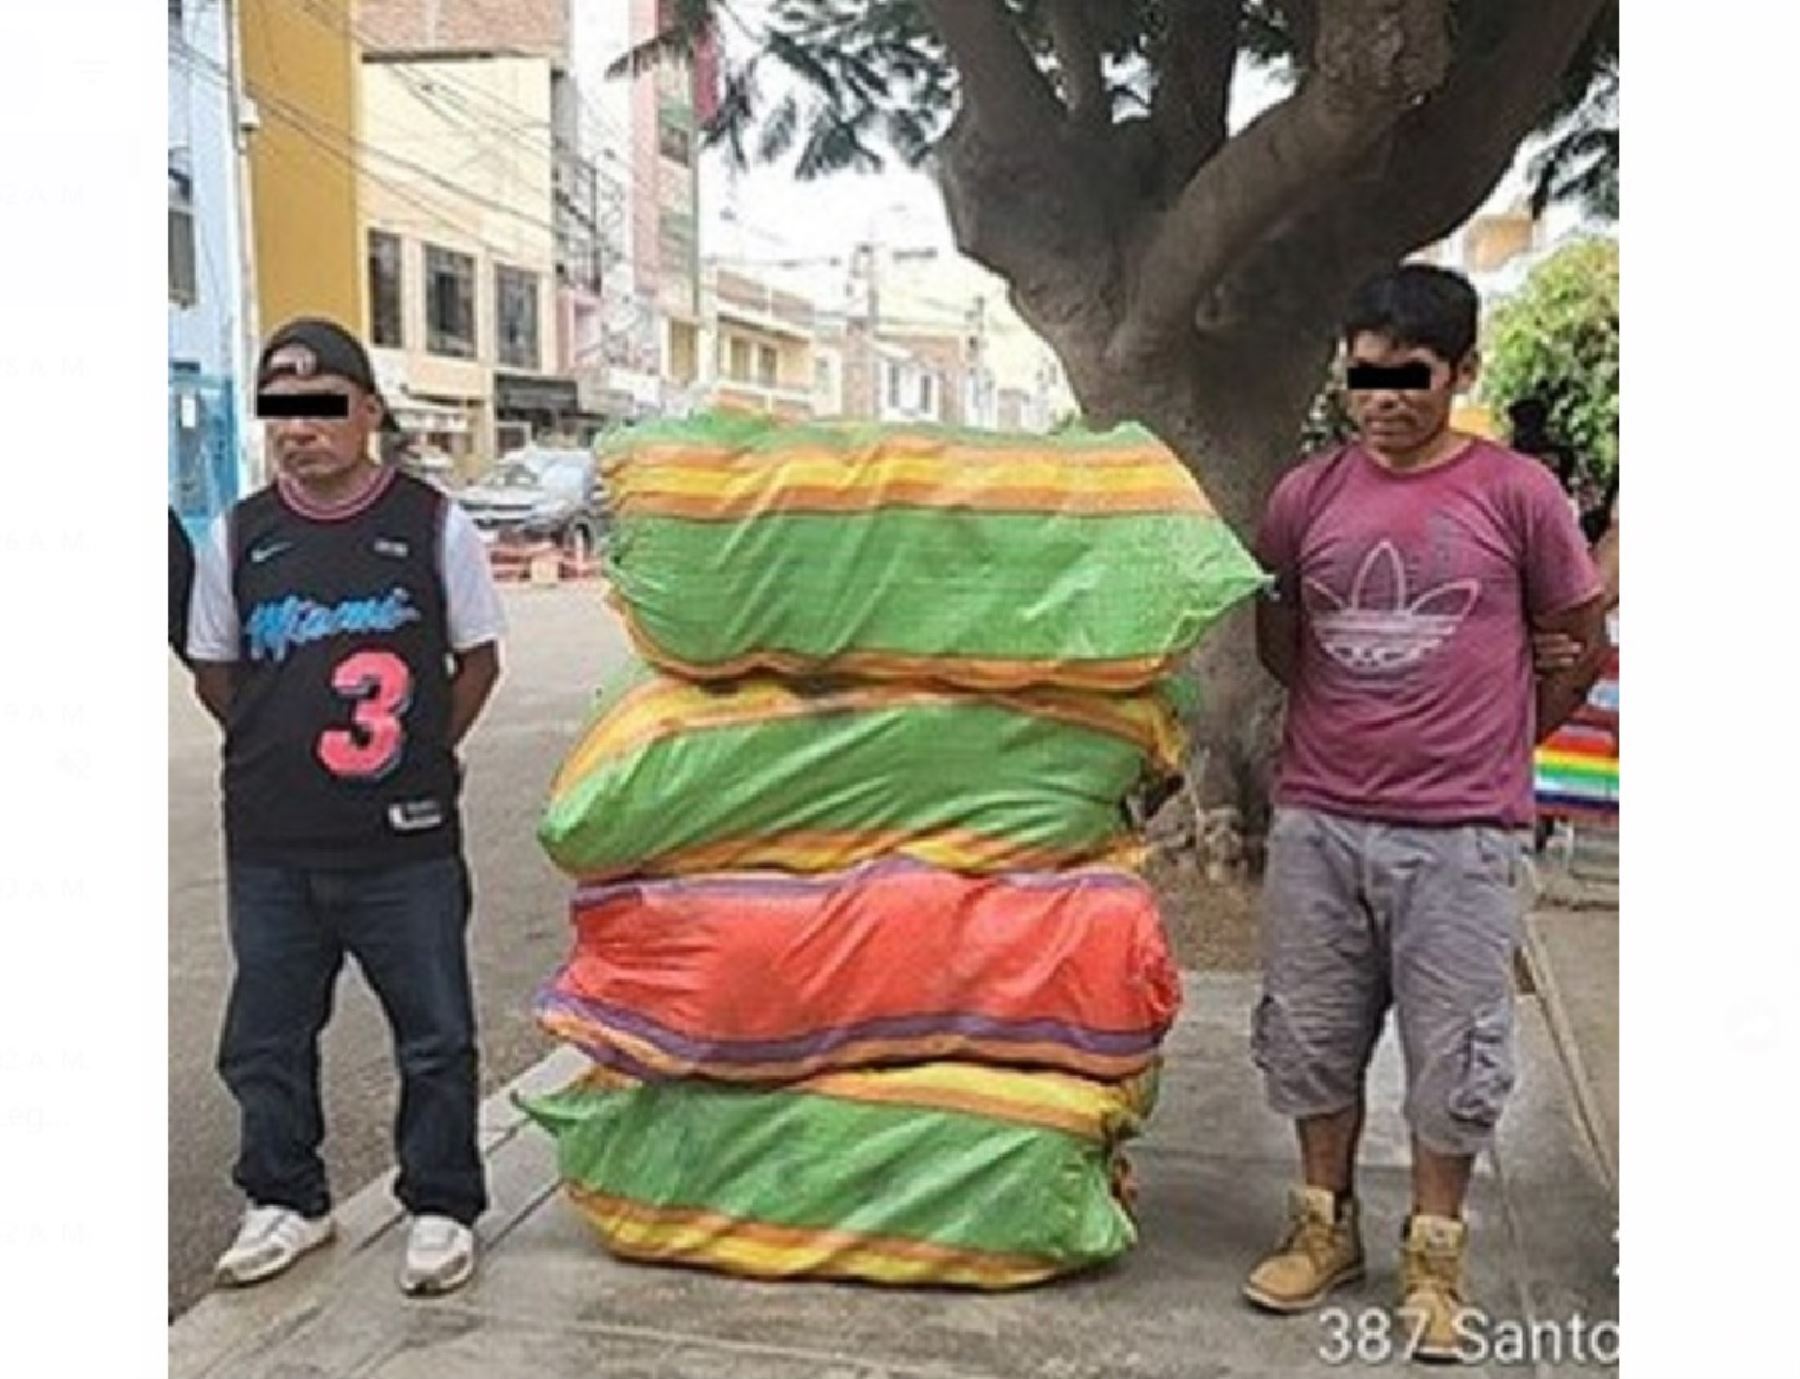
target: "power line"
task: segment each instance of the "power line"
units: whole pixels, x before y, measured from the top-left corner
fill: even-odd
[[[534,128],[546,128],[545,123],[531,118],[531,113],[492,92],[459,81],[448,72],[438,71],[432,78],[446,87],[458,90],[466,102],[478,101],[510,116],[524,117],[522,124]],[[383,52],[383,44],[372,40],[366,28],[344,20],[335,14],[320,11],[315,0],[302,0],[302,8],[315,22],[341,36],[355,40],[366,51]],[[565,79],[582,109],[592,123],[613,134],[619,143],[630,146],[629,135],[618,128],[605,111],[592,107],[575,76],[565,74]],[[416,64],[420,59],[401,59],[388,61],[377,58],[374,65],[404,67]],[[568,142],[555,137],[554,127],[549,126],[549,149],[554,154],[561,151],[557,146]],[[482,14],[493,24],[493,13],[480,6]],[[447,49],[446,60],[434,64],[441,67],[453,61]],[[539,55],[520,52],[516,56],[526,57]],[[633,174],[641,181],[642,175],[634,169]]]
[[[354,172],[369,179],[425,213],[430,222],[449,228],[488,252],[494,260],[517,262],[515,251],[469,231],[464,222],[413,194],[411,186],[383,176],[344,150],[372,156],[413,173],[452,194],[514,218],[531,228],[549,233],[553,242],[561,235],[561,227],[491,197],[430,168],[363,141],[334,123],[314,116],[272,92],[250,86],[251,94],[280,120],[334,156]],[[919,304],[939,307],[954,314],[956,321],[882,315],[878,324],[894,328],[940,331],[963,328],[969,304],[956,304],[909,291],[904,295]],[[767,267],[796,267],[808,264],[837,265],[845,255],[795,255],[777,259],[758,259],[708,256],[707,262],[720,266]],[[184,43],[170,51],[193,70],[228,88],[228,71],[202,51]],[[636,270],[654,269],[657,277],[665,265],[641,259],[627,250],[619,259]],[[342,141],[343,148],[334,147],[320,131]],[[821,309],[817,302],[808,302],[816,312]]]
[[[427,221],[409,227],[428,234],[430,224],[448,228],[496,261],[516,266],[520,260],[512,246],[503,247],[468,228],[467,223],[415,194],[411,186],[384,176],[345,150],[371,151],[341,126],[315,118],[272,93],[252,91],[258,100],[268,106],[271,116],[322,149],[354,173],[382,187],[425,214]],[[189,69],[228,90],[226,71],[202,52],[191,48],[174,54],[189,63]],[[462,195],[497,205],[468,188],[433,173],[433,180]],[[618,302],[637,301],[638,292],[608,294],[603,286],[598,296]],[[539,228],[548,228],[554,235],[555,227],[510,208],[503,208]],[[639,271],[654,267],[658,273],[661,268],[627,256],[622,260]],[[332,138],[319,133],[326,130]]]
[[[452,91],[461,96],[459,108],[479,120],[483,115],[473,104],[478,101],[535,129],[544,127],[530,112],[479,86],[464,83],[442,69],[455,61],[438,62],[429,80],[443,88],[447,99]],[[319,8],[320,0],[302,0],[302,8],[316,23],[379,54],[383,44],[372,41],[367,28]],[[613,134],[628,156],[634,146],[630,133],[620,130],[607,113],[591,104],[577,76],[564,76],[587,119]],[[630,156],[622,159],[632,192],[652,204],[661,205],[661,179],[656,168],[643,168]],[[556,135],[553,127],[545,132],[543,145],[536,144],[522,129],[515,130],[521,147],[529,147],[533,153],[548,152],[553,159],[565,153],[567,142]],[[630,250],[631,233],[627,227],[623,246],[610,246],[637,271],[653,267],[658,276],[666,266],[658,259],[654,264]],[[488,21],[491,32],[500,32],[504,26],[496,21],[494,12],[481,0],[466,0]],[[730,5],[724,5],[727,16],[746,37],[757,37]],[[619,186],[599,159],[583,159],[598,175]],[[378,58],[373,65],[407,69],[419,60],[382,61]],[[690,157],[697,157],[700,151],[695,146]],[[779,242],[790,242],[777,235],[771,236]],[[441,114],[448,113],[427,100]]]
[[[461,197],[516,219],[532,228],[546,231],[554,237],[559,231],[555,224],[488,196],[476,189],[455,181],[424,165],[364,142],[342,127],[314,116],[269,90],[247,83],[246,88],[257,102],[283,117],[291,127],[306,125],[314,130],[323,129],[343,140],[347,146],[362,154],[378,158],[413,173]],[[204,68],[217,80],[228,83],[228,73],[205,54],[184,44],[183,58]],[[400,185],[374,175],[372,170],[361,166],[360,171],[366,172],[383,185],[397,190]]]
[[[344,131],[328,122],[313,120],[270,92],[253,92],[260,104],[266,105],[273,117],[327,152],[353,172],[374,182],[426,213],[431,222],[453,230],[486,251],[495,259],[516,262],[516,255],[510,247],[505,248],[467,229],[465,222],[451,217],[441,208],[419,198],[408,185],[384,176],[364,164],[318,132],[319,128],[331,130],[347,144],[354,143]],[[215,80],[223,80],[218,72],[205,72],[195,67],[196,74]],[[182,55],[190,60],[196,56],[204,60],[204,54],[191,53]]]
[[[251,89],[259,103],[266,104],[274,117],[326,151],[352,171],[366,177],[425,213],[431,222],[449,228],[486,251],[496,261],[518,262],[513,251],[467,230],[465,223],[413,194],[411,187],[381,175],[344,151],[348,148],[373,153],[414,169],[420,166],[368,147],[335,124],[315,119],[276,95]],[[966,328],[966,322],[880,314],[877,328],[939,332]],[[427,169],[421,169],[431,180],[480,203],[505,209],[535,227],[555,231],[553,226],[486,198]],[[940,305],[963,316],[968,308],[908,294],[926,305]],[[182,56],[213,67],[205,54],[191,49]],[[740,261],[716,257],[708,261],[725,267]],[[325,130],[343,142],[344,148],[335,145],[318,131]],[[223,81],[222,67],[207,74]],[[817,302],[808,301],[816,314],[822,311]],[[832,262],[822,255],[814,261]],[[839,314],[825,308],[823,314]],[[633,267],[645,266],[634,260]]]

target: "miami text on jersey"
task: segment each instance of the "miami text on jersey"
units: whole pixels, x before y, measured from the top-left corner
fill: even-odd
[[[339,635],[394,630],[421,619],[421,612],[412,605],[408,590],[397,586],[387,594],[347,600],[328,606],[294,595],[256,605],[245,624],[250,660],[282,662],[293,648]]]

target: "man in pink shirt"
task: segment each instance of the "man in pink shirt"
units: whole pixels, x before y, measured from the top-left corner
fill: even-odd
[[[1304,1182],[1291,1193],[1289,1230],[1244,1285],[1248,1299],[1274,1312],[1304,1311],[1364,1271],[1353,1178],[1366,1070],[1389,1007],[1394,1007],[1407,1076],[1405,1112],[1413,1137],[1413,1202],[1402,1248],[1402,1333],[1420,1359],[1457,1359],[1467,1229],[1460,1216],[1474,1156],[1488,1145],[1512,1082],[1512,962],[1522,920],[1519,888],[1533,812],[1531,749],[1578,705],[1602,650],[1600,582],[1556,477],[1538,461],[1449,428],[1452,400],[1476,378],[1477,293],[1462,276],[1410,264],[1368,282],[1355,297],[1344,328],[1349,406],[1359,441],[1296,466],[1275,489],[1258,536],[1257,553],[1276,581],[1258,610],[1258,654],[1289,694],[1269,835],[1262,936],[1265,990],[1254,1017],[1253,1048],[1273,1109],[1297,1122]],[[1539,678],[1532,665],[1533,634],[1569,637],[1579,649],[1569,665]]]

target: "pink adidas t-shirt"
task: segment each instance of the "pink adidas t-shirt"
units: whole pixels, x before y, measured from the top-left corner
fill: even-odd
[[[1531,617],[1567,610],[1597,595],[1601,581],[1556,479],[1541,462],[1479,439],[1450,461],[1418,474],[1394,474],[1356,445],[1305,462],[1283,477],[1270,502],[1257,541],[1257,557],[1277,578],[1280,596],[1301,609],[1301,651],[1290,697],[1274,800],[1360,818],[1416,824],[1496,823],[1520,828],[1533,822],[1534,679],[1529,641]]]

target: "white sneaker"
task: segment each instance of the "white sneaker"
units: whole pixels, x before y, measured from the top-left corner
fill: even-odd
[[[428,1214],[415,1217],[409,1232],[400,1280],[401,1291],[411,1295],[433,1295],[447,1293],[461,1287],[475,1271],[476,1243],[473,1231],[450,1218]]]
[[[223,1286],[242,1286],[259,1282],[284,1272],[304,1254],[327,1243],[335,1233],[333,1217],[308,1218],[285,1206],[252,1206],[245,1213],[237,1236],[215,1265],[215,1280]]]

